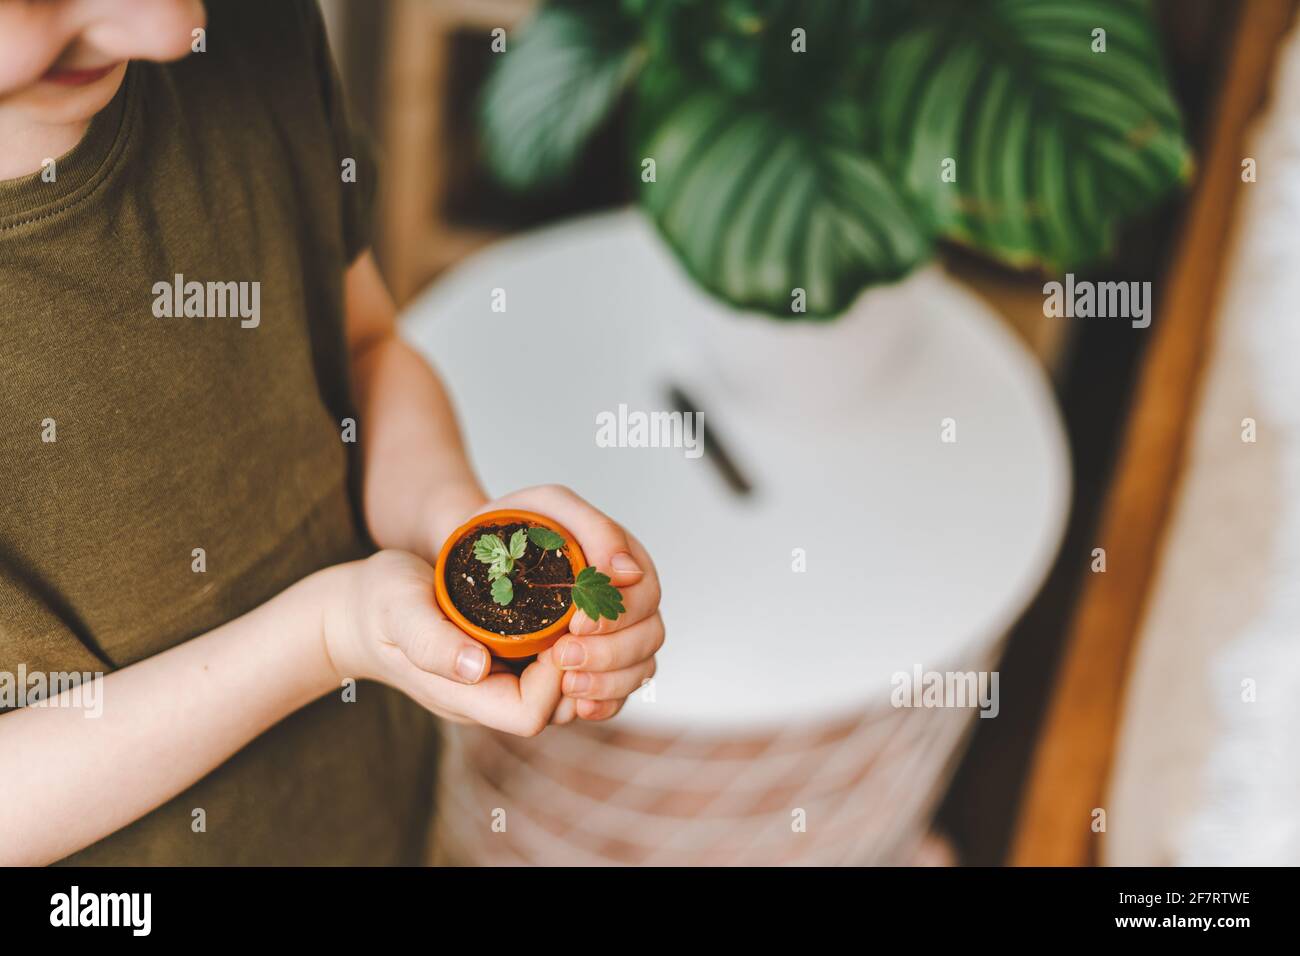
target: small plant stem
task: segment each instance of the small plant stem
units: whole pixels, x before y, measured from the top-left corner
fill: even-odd
[[[516,581],[520,584],[528,587],[537,588],[573,588],[574,582],[555,584],[538,583],[530,582],[527,578],[527,574],[533,572],[541,563],[540,561],[526,571],[520,571]]]
[[[527,572],[521,572],[516,580],[518,583],[528,587],[539,588],[569,588],[573,587],[574,582],[553,584],[543,583],[535,583],[528,580],[526,576]],[[535,565],[534,568],[530,568],[529,571],[535,570]]]

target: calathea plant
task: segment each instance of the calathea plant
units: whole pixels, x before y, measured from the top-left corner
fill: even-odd
[[[639,199],[691,275],[728,303],[790,318],[793,290],[803,290],[808,315],[827,318],[841,312],[864,286],[900,277],[927,258],[939,238],[958,242],[1016,268],[1052,271],[1086,266],[1107,254],[1118,223],[1153,206],[1191,172],[1191,162],[1145,0],[557,0],[543,7],[503,54],[484,94],[483,117],[486,157],[501,180],[517,189],[539,188],[565,177],[585,143],[619,101],[630,99],[629,177],[638,176]]]

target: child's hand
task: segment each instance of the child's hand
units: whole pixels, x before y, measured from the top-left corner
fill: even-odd
[[[608,575],[621,591],[626,612],[616,619],[594,622],[579,609],[572,618],[569,632],[551,648],[549,665],[563,670],[563,697],[552,721],[565,724],[575,718],[604,721],[618,713],[626,699],[656,673],[654,656],[664,641],[664,626],[659,613],[660,587],[655,566],[640,542],[619,525],[564,486],[549,485],[523,489],[482,506],[479,513],[502,508],[528,509],[552,518],[574,534],[589,564]]]
[[[322,616],[326,650],[338,678],[374,679],[400,690],[437,715],[460,722],[473,721],[495,729],[524,736],[536,735],[550,722],[561,699],[562,672],[553,664],[550,650],[543,653],[518,676],[504,670],[490,672],[490,657],[486,649],[446,619],[436,605],[433,590],[434,570],[427,562],[407,552],[388,550],[337,569],[340,579]]]

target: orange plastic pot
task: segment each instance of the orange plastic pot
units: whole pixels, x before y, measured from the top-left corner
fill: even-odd
[[[561,535],[566,541],[565,553],[573,570],[574,579],[586,565],[585,557],[573,535],[562,526],[546,516],[524,510],[502,509],[475,516],[451,534],[441,548],[435,566],[435,595],[437,604],[444,614],[463,631],[482,643],[497,657],[507,659],[523,658],[538,654],[553,645],[568,628],[575,609],[572,604],[561,617],[540,630],[526,634],[505,636],[478,626],[467,619],[451,600],[445,580],[446,564],[452,549],[467,536],[486,525],[497,525],[520,522],[545,527]]]

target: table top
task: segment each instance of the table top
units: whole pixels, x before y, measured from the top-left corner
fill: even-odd
[[[651,701],[635,695],[618,720],[632,728],[750,729],[834,718],[888,705],[892,676],[899,671],[967,669],[981,666],[1036,592],[1061,542],[1070,496],[1067,444],[1055,400],[1039,366],[984,303],[936,270],[907,316],[907,344],[859,400],[840,406],[798,399],[765,406],[720,385],[691,337],[702,310],[724,311],[690,282],[638,210],[626,210],[578,219],[501,242],[465,261],[412,303],[404,314],[403,333],[440,370],[454,398],[473,460],[491,495],[548,481],[567,484],[635,532],[654,556],[663,584],[662,609],[668,632]],[[595,437],[601,412],[670,410],[667,384],[677,384],[705,411],[705,457],[691,458],[680,448],[599,448]],[[737,497],[709,460],[709,434],[720,438],[757,489],[750,497]],[[957,442],[939,440],[944,418],[957,422]],[[505,290],[506,312],[492,311],[495,289]],[[793,571],[795,548],[804,550],[806,571]],[[806,369],[811,395],[816,392],[818,369]]]

